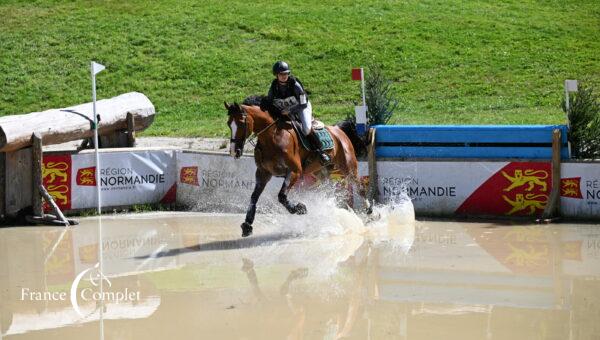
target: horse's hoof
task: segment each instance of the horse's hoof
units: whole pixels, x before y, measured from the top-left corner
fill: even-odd
[[[298,203],[294,208],[294,213],[300,215],[306,214],[307,213],[307,209],[305,205],[301,203]]]
[[[251,235],[253,231],[253,227],[249,224],[247,222],[243,222],[241,226],[242,230],[242,237],[246,237]]]

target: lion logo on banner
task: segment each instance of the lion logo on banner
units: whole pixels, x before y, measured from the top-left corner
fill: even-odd
[[[457,214],[466,215],[534,215],[542,213],[547,202],[549,193],[552,187],[551,162],[510,162],[494,172],[492,176],[486,180],[462,203],[456,211]]]
[[[82,178],[81,179],[81,185],[92,186],[94,185],[94,179],[92,178],[84,177]]]
[[[78,174],[83,177],[94,177],[94,171],[91,169],[84,169]]]
[[[198,168],[199,167],[196,166],[192,167],[182,167],[180,174],[180,179],[181,183],[189,184],[190,185],[199,186],[198,177]]]
[[[511,215],[529,208],[529,214],[534,214],[536,211],[536,209],[544,210],[545,205],[547,202],[549,196],[541,194],[536,195],[530,193],[525,195],[521,194],[516,194],[514,201],[510,199],[506,196],[502,195],[503,199],[513,207],[506,215]],[[545,200],[537,200],[537,198],[545,198]]]
[[[51,183],[55,182],[57,178],[60,178],[60,182],[65,183],[67,182],[67,176],[68,164],[65,162],[55,162],[51,161],[44,164],[42,164],[42,178],[46,179],[48,177],[47,183]]]
[[[96,184],[96,172],[95,167],[87,167],[89,168],[84,168],[78,169],[77,174],[76,181],[77,185],[84,186],[95,186]]]
[[[562,183],[563,187],[568,188],[577,188],[579,187],[579,183],[576,181],[572,179],[567,179],[562,181],[564,182]]]
[[[561,195],[564,196],[576,197],[578,194],[578,192],[574,189],[569,188],[565,188],[562,193]]]
[[[536,170],[528,169],[524,171],[520,169],[514,169],[514,176],[510,176],[504,171],[501,172],[503,176],[511,182],[510,186],[504,189],[505,192],[509,192],[514,189],[522,186],[528,184],[528,186],[524,191],[532,191],[535,187],[535,185],[541,186],[541,191],[546,192],[547,190],[547,184],[544,180],[548,178],[548,173],[543,170]]]
[[[565,178],[561,179],[561,196],[571,198],[579,199],[583,199],[583,196],[581,192],[581,187],[580,183],[581,181],[581,177],[575,177],[573,178]]]
[[[69,189],[67,185],[47,185],[48,193],[56,200],[58,204],[66,205],[68,203],[68,199],[66,194],[68,193]]]

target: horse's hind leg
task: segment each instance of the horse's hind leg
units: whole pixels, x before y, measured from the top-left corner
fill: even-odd
[[[344,148],[343,153],[343,157],[338,158],[336,165],[336,169],[340,171],[344,179],[344,184],[342,190],[345,191],[345,202],[349,207],[353,207],[354,199],[353,194],[353,190],[358,189],[358,194],[363,197],[363,192],[358,175],[358,164],[356,159],[352,153]]]
[[[247,210],[245,221],[241,226],[242,230],[242,237],[246,237],[252,234],[253,229],[252,224],[254,221],[256,210],[256,205],[259,198],[270,179],[271,179],[272,175],[268,172],[259,168],[257,168],[255,175],[256,182],[254,190],[251,196],[251,201],[249,206]]]
[[[307,210],[305,205],[301,203],[293,204],[288,200],[288,195],[289,191],[294,185],[300,177],[299,173],[290,171],[286,176],[280,191],[278,195],[278,200],[290,213],[295,214],[306,214]]]

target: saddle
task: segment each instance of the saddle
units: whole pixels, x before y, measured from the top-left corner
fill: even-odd
[[[285,119],[280,119],[280,124],[285,124],[279,128],[293,128],[296,132],[302,145],[306,150],[315,151],[310,142],[301,131],[302,131],[302,127],[298,117],[298,112],[299,104],[294,96],[283,99],[275,99],[273,102],[273,106],[277,112],[276,116],[282,117]],[[320,121],[312,119],[312,129],[321,142],[323,151],[333,149],[333,139],[323,123]],[[285,111],[290,112],[286,117],[280,114]]]
[[[296,119],[290,119],[288,120],[281,120],[277,123],[279,128],[288,129],[294,129],[296,133],[299,138],[301,144],[306,150],[311,151],[315,151],[311,145],[310,141],[306,137],[302,132],[302,126],[301,122]],[[322,150],[326,151],[333,149],[334,144],[331,136],[329,132],[325,127],[324,123],[318,120],[313,119],[312,124],[312,128],[314,132],[321,142],[323,147]]]

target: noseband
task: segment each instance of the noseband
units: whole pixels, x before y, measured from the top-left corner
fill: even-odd
[[[243,138],[232,138],[229,140],[237,146],[235,147],[243,147],[247,138],[248,133],[247,129],[247,113],[242,107],[242,112],[241,129],[243,129]]]

